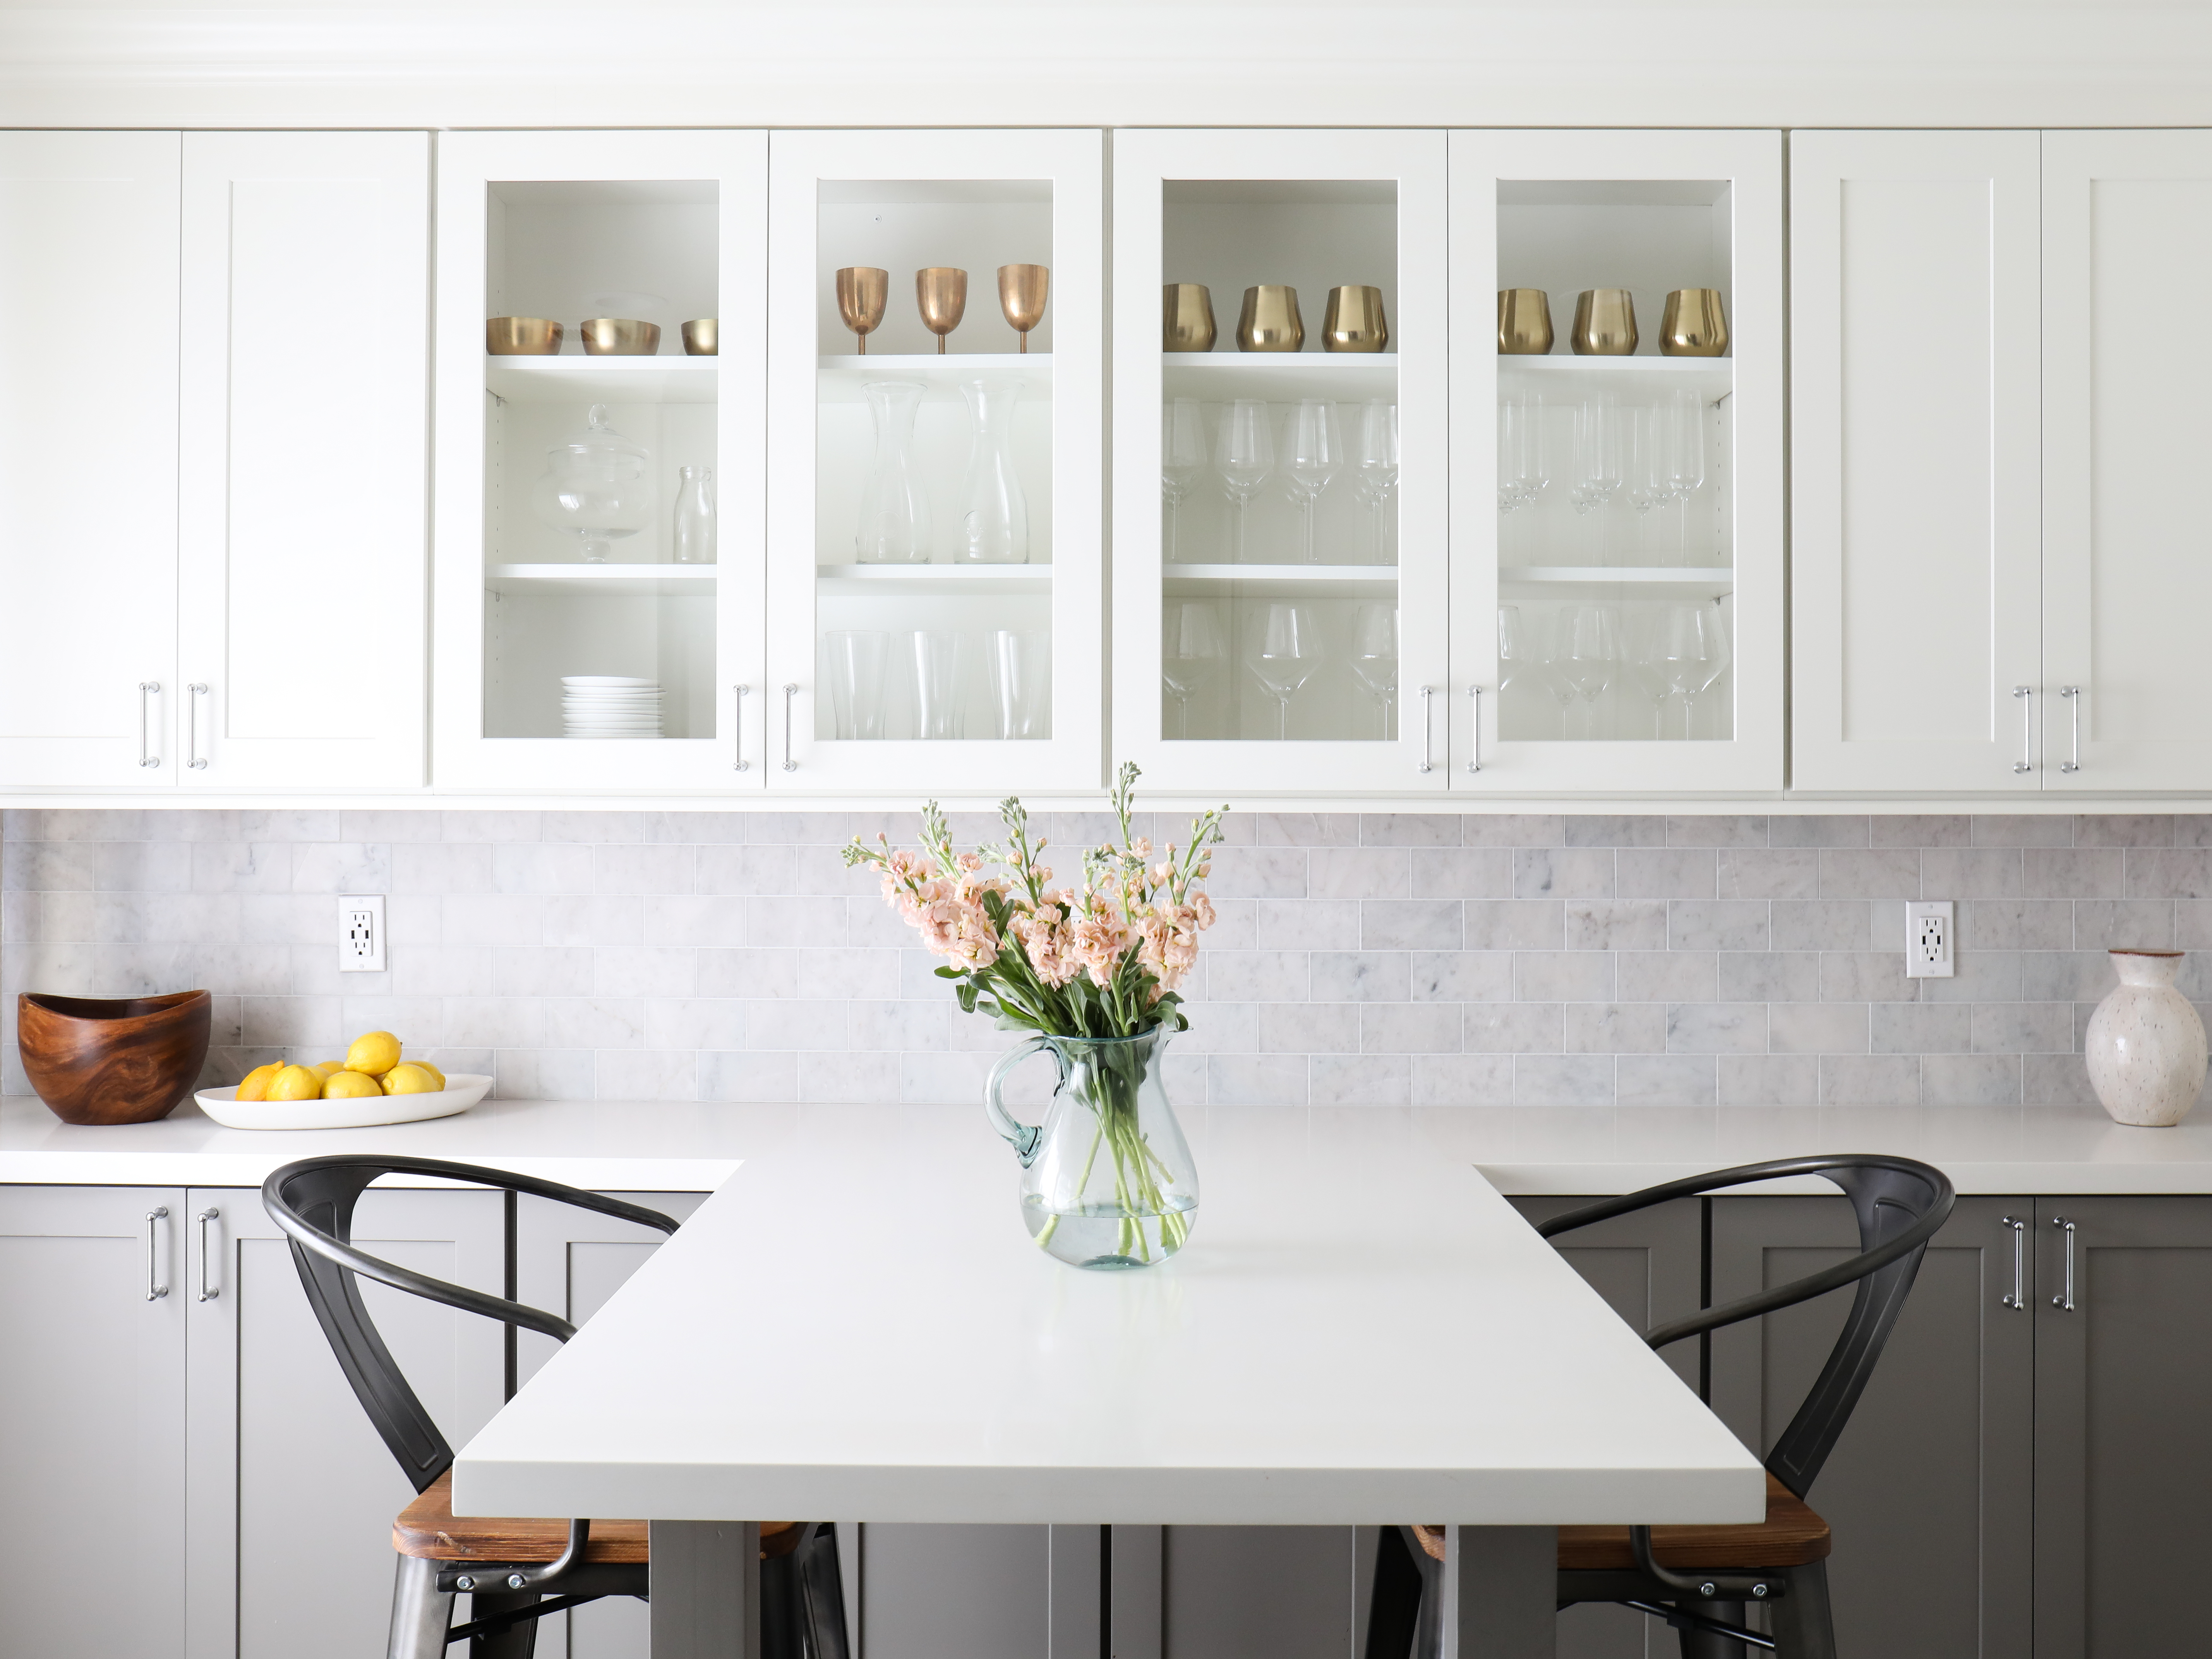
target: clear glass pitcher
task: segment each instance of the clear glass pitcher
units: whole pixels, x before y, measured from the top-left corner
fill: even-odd
[[[1109,1269],[1151,1266],[1176,1253],[1188,1239],[1200,1199],[1194,1164],[1162,1083],[1162,1068],[1171,1031],[1159,1028],[1133,1036],[1103,1040],[1041,1035],[1003,1056],[990,1073],[986,1088],[986,1111],[994,1127],[1013,1147],[1022,1165],[1020,1199],[1024,1223],[1040,1247],[1060,1261],[1082,1267]],[[1059,1070],[1059,1082],[1042,1125],[1025,1125],[1010,1115],[1000,1096],[1004,1079],[1019,1062],[1039,1052],[1049,1052]]]
[[[854,558],[860,563],[928,563],[933,548],[928,498],[914,453],[915,418],[926,388],[919,383],[889,381],[866,384],[863,388],[873,424],[875,447],[860,492]]]
[[[1012,423],[1022,383],[1010,380],[978,380],[961,385],[973,419],[972,447],[963,489],[963,507],[953,556],[957,563],[1026,563],[1030,551],[1026,500],[1015,466],[1012,447]]]

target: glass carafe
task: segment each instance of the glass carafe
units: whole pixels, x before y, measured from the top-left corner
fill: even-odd
[[[680,482],[673,522],[672,553],[676,562],[704,564],[716,562],[716,521],[712,469],[687,466],[679,469]]]
[[[857,563],[928,562],[931,552],[932,533],[927,494],[914,455],[914,426],[924,386],[917,382],[872,382],[863,388],[873,422],[875,448],[860,494],[855,554]]]
[[[649,528],[656,514],[656,494],[651,453],[612,428],[605,404],[592,405],[585,430],[549,449],[547,470],[534,487],[533,505],[543,520],[577,538],[585,562],[605,563],[614,542]]]
[[[1021,383],[1009,380],[979,380],[961,385],[974,422],[971,451],[963,489],[963,507],[953,556],[956,562],[973,563],[1026,563],[1029,557],[1029,528],[1025,498],[1015,469],[1011,447],[1011,423]]]
[[[1039,1035],[1000,1059],[986,1084],[986,1108],[992,1124],[1013,1146],[1022,1166],[1018,1194],[1024,1224],[1041,1249],[1072,1266],[1105,1269],[1139,1267],[1164,1261],[1181,1249],[1188,1237],[1200,1196],[1194,1162],[1162,1083],[1162,1069],[1171,1032],[1158,1027],[1133,1036],[1103,1039]],[[1018,1063],[1039,1051],[1051,1054],[1060,1079],[1041,1126],[1023,1124],[1009,1115],[1000,1097],[1004,1079]]]

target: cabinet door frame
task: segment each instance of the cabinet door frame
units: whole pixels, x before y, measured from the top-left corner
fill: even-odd
[[[1452,308],[1457,324],[1451,360],[1451,514],[1453,648],[1451,787],[1467,795],[1605,795],[1777,791],[1784,787],[1784,677],[1783,179],[1781,133],[1772,131],[1516,131],[1455,130],[1450,136]],[[1498,734],[1498,514],[1496,507],[1498,357],[1492,324],[1497,268],[1497,184],[1501,180],[1729,180],[1731,210],[1734,514],[1733,738],[1722,741],[1500,740]],[[1480,705],[1480,772],[1469,712]]]

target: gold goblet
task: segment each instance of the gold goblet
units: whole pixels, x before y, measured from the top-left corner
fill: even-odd
[[[915,275],[918,303],[924,325],[939,337],[938,355],[946,354],[946,336],[959,325],[963,315],[967,293],[968,272],[958,268],[934,267],[918,270]]]
[[[1633,356],[1639,339],[1631,292],[1625,289],[1595,289],[1583,291],[1578,297],[1571,343],[1576,355]]]
[[[997,273],[1000,301],[1007,322],[1020,335],[1019,353],[1026,355],[1028,334],[1042,321],[1046,307],[1049,283],[1049,269],[1039,264],[1017,264],[1000,266]]]
[[[1212,349],[1218,333],[1207,287],[1200,283],[1168,283],[1164,286],[1163,350],[1169,352],[1206,352]]]
[[[842,320],[859,338],[858,355],[866,355],[866,337],[880,325],[887,305],[889,273],[885,270],[870,267],[842,268],[835,274],[836,294]]]
[[[1709,289],[1686,289],[1672,291],[1665,301],[1660,349],[1664,356],[1717,358],[1725,355],[1730,337],[1720,291]]]
[[[1530,289],[1510,289],[1498,291],[1498,352],[1502,355],[1547,355],[1555,341],[1546,291]]]
[[[1377,287],[1352,285],[1332,288],[1326,306],[1322,348],[1330,352],[1377,353],[1387,351],[1390,335],[1381,290]]]
[[[1303,348],[1304,332],[1295,289],[1288,285],[1261,284],[1248,288],[1244,294],[1237,334],[1239,349],[1245,351],[1297,352]]]

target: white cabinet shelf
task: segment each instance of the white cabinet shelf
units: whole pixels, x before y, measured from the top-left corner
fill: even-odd
[[[1662,395],[1682,387],[1697,391],[1709,405],[1728,397],[1734,389],[1733,360],[1658,356],[1500,356],[1497,359],[1500,389],[1530,389],[1569,398],[1585,391],[1607,390],[1632,398]]]
[[[1735,591],[1735,571],[1726,568],[1503,566],[1498,574],[1501,586],[1516,597],[1550,597],[1566,599],[1582,597],[1575,593],[1547,593],[1541,590],[1601,586],[1620,590],[1619,597],[1642,599],[1721,598]]]
[[[1163,389],[1165,397],[1193,397],[1206,402],[1252,397],[1278,402],[1315,397],[1346,401],[1396,397],[1399,356],[1395,353],[1246,353],[1218,349],[1206,353],[1164,353],[1161,355]]]
[[[864,401],[864,386],[882,380],[920,381],[927,388],[929,398],[958,399],[957,386],[981,375],[1019,380],[1024,400],[1049,399],[1053,394],[1053,357],[1048,354],[935,354],[824,355],[820,358],[819,397],[823,403],[859,403]]]
[[[846,596],[1045,594],[1051,591],[1053,573],[1051,565],[829,564],[817,565],[818,588],[824,593]]]
[[[1171,597],[1243,597],[1331,599],[1391,599],[1396,595],[1397,567],[1373,565],[1229,564],[1166,562],[1162,565],[1164,591]]]
[[[591,400],[629,404],[714,404],[718,396],[718,358],[708,356],[486,356],[483,372],[485,389],[503,398],[525,403],[571,403]]]
[[[509,563],[486,567],[486,591],[505,594],[613,594],[678,597],[711,596],[716,592],[718,567],[678,564]]]

